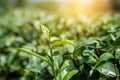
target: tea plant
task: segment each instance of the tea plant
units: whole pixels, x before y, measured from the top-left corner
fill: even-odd
[[[103,79],[106,80],[110,79],[112,80],[114,79],[119,80],[120,76],[119,75],[119,68],[116,66],[119,66],[119,59],[118,57],[116,58],[116,51],[119,51],[119,37],[115,39],[113,39],[114,35],[111,36],[111,32],[109,32],[109,35],[101,37],[102,38],[90,39],[84,39],[80,41],[80,43],[75,46],[75,45],[72,41],[66,40],[61,40],[56,42],[52,44],[50,40],[51,38],[50,32],[46,27],[42,26],[43,33],[44,33],[47,40],[48,40],[49,46],[49,50],[46,56],[42,56],[29,50],[22,48],[20,48],[20,50],[28,53],[33,55],[34,56],[38,57],[40,60],[45,61],[48,65],[49,69],[47,71],[49,72],[49,76],[53,77],[49,80],[54,80],[52,79],[59,80],[67,80],[71,79],[80,80],[94,80],[92,79],[99,80]],[[71,53],[68,52],[65,58],[64,57],[65,53],[61,53],[64,55],[60,56],[60,55],[62,55],[57,52],[58,59],[54,59],[56,56],[53,51],[53,50],[55,47],[59,49],[57,46],[65,45],[66,44],[72,44],[74,48],[74,51]],[[119,27],[115,27],[118,29],[118,31],[114,33],[116,36],[116,33],[120,33],[119,32]],[[42,76],[40,75],[44,73],[42,72],[37,76]],[[39,79],[42,79],[42,77],[39,77]],[[117,53],[118,56],[120,54],[118,53]],[[63,59],[62,61],[59,59]],[[60,62],[60,63],[57,62],[61,61]],[[37,64],[36,66],[38,66]],[[42,63],[41,64],[42,66]],[[59,65],[56,65],[57,64]]]
[[[38,54],[31,51],[23,48],[19,48],[19,50],[26,52],[32,55],[37,57],[41,60],[46,62],[48,65],[47,67],[50,69],[49,71],[51,75],[51,77],[52,75],[54,79],[57,80],[63,79],[64,80],[69,80],[72,76],[73,75],[77,73],[78,71],[79,70],[75,70],[74,71],[74,67],[72,64],[73,68],[73,69],[71,69],[67,71],[65,70],[67,66],[70,66],[71,60],[65,60],[65,62],[64,64],[63,60],[61,61],[60,59],[64,59],[61,54],[60,54],[57,52],[56,51],[57,55],[56,56],[54,52],[53,54],[53,50],[55,47],[67,44],[72,44],[73,45],[75,44],[71,41],[67,40],[59,40],[52,44],[51,43],[51,30],[49,30],[45,27],[42,25],[41,27],[46,39],[47,41],[48,39],[49,51],[46,56],[44,56],[38,55]],[[68,64],[66,65],[65,63],[66,63]],[[65,71],[67,72],[62,72]],[[56,59],[57,57],[58,59]]]
[[[74,16],[70,15],[66,16],[58,14],[57,14],[53,11],[49,12],[47,11],[37,10],[33,10],[29,9],[25,10],[18,9],[16,10],[8,11],[5,15],[3,10],[2,15],[0,19],[0,79],[5,80],[61,80],[109,80],[107,79],[114,80],[119,80],[120,78],[120,67],[119,69],[120,63],[120,52],[119,48],[120,42],[119,44],[120,36],[120,28],[119,23],[120,19],[120,15],[116,13],[115,14],[111,13],[107,13],[102,15],[78,15]],[[43,25],[40,24],[44,24],[44,27]],[[45,27],[46,24],[47,27]]]

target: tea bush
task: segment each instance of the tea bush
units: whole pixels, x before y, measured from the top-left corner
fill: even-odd
[[[108,13],[100,15],[88,15],[82,14],[74,16],[73,15],[69,15],[67,16],[59,14],[55,12],[39,10],[19,9],[15,10],[8,11],[6,14],[2,14],[1,18],[0,19],[0,79],[3,80],[119,80],[120,78],[120,72],[119,74],[120,68],[119,69],[120,63],[120,25],[119,21],[120,19],[120,15],[117,13]]]

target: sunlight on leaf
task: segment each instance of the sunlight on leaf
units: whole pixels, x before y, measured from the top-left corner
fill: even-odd
[[[53,44],[52,43],[52,48],[63,45],[67,44],[71,44],[74,45],[76,44],[69,40],[61,40],[59,41],[58,41]]]
[[[105,62],[107,63],[100,64],[97,68],[98,71],[103,74],[107,76],[114,77],[116,76],[114,65],[110,62]]]
[[[70,80],[70,78],[74,75],[78,73],[78,70],[73,70],[69,72],[65,75],[65,76],[63,80]]]
[[[104,61],[115,57],[111,54],[113,53],[105,53],[101,55],[99,59],[100,61]]]
[[[38,58],[44,61],[46,61],[49,65],[50,63],[47,57],[46,57],[39,55],[38,54],[31,51],[27,49],[22,48],[18,48],[18,50],[25,52]]]
[[[43,34],[47,40],[49,40],[50,32],[50,31],[46,26],[42,25],[41,26],[41,27]]]

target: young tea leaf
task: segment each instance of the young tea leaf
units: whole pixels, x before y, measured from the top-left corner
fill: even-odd
[[[35,53],[27,49],[22,48],[18,48],[19,50],[25,52],[38,58],[42,60],[48,62],[46,63],[50,64],[49,59],[48,61],[47,57],[42,56],[37,54],[38,53]]]
[[[63,45],[68,44],[76,45],[71,41],[69,40],[60,40],[62,41],[58,41],[53,44],[52,43],[52,48]]]
[[[78,70],[73,70],[69,72],[65,75],[65,76],[63,80],[70,80],[70,78],[74,75],[78,73]]]
[[[44,37],[49,40],[49,38],[50,30],[46,27],[43,25],[41,25],[41,27]]]
[[[70,60],[65,60],[63,64],[62,65],[62,66],[59,71],[56,77],[57,80],[66,80],[67,78],[71,78],[74,74],[73,73],[77,72],[76,73],[78,72],[74,71],[76,72],[73,71],[76,70],[76,69],[72,61]],[[73,72],[71,72],[72,70]],[[66,75],[66,78],[65,77]]]

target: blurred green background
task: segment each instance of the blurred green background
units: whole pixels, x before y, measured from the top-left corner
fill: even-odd
[[[66,2],[70,0],[0,0],[0,80],[35,80],[36,76],[36,72],[35,74],[34,71],[38,72],[37,71],[38,69],[42,71],[42,68],[39,67],[40,62],[30,62],[31,58],[33,60],[30,56],[25,53],[21,52],[18,51],[17,48],[22,47],[29,49],[40,54],[45,55],[49,49],[48,48],[48,43],[44,38],[41,31],[40,27],[41,23],[51,28],[53,28],[53,36],[65,39],[73,40],[77,42],[80,39],[86,37],[90,37],[94,38],[96,36],[100,37],[105,34],[107,34],[106,32],[108,28],[105,26],[110,26],[116,23],[119,23],[119,19],[120,17],[118,11],[119,13],[120,5],[120,0],[114,0],[113,2],[114,8],[111,9],[111,12],[105,13],[101,14],[103,15],[98,15],[94,14],[94,15],[76,14],[73,16],[67,14],[63,12],[67,10],[63,10]],[[53,79],[48,75],[42,75],[43,79],[38,78],[40,79],[38,80],[44,80]],[[60,48],[59,52],[61,51],[65,52],[65,48]],[[62,6],[59,12],[59,8],[58,5]],[[74,12],[73,8],[70,12]],[[31,72],[27,70],[27,69],[31,69]],[[44,72],[45,74],[49,74],[48,72]],[[67,48],[70,49],[67,51],[71,51],[72,47],[71,49]],[[32,74],[30,73],[32,72],[34,73]],[[112,22],[111,23],[111,24],[108,23]],[[31,64],[35,63],[34,64],[34,65]],[[103,25],[106,24],[108,25]]]

